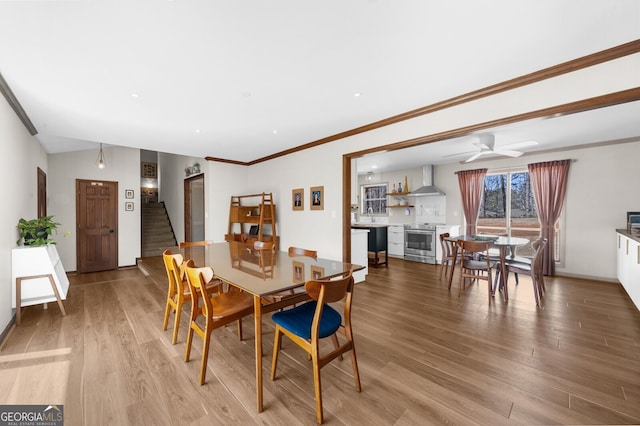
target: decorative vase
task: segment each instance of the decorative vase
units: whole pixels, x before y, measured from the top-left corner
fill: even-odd
[[[401,193],[403,192],[402,184],[400,181],[398,184],[398,192]]]
[[[409,192],[408,181],[407,176],[405,176],[404,186],[404,190],[405,192]]]

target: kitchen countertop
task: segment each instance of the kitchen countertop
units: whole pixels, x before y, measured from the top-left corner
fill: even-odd
[[[622,229],[616,229],[616,233],[617,232],[630,238],[640,243],[640,232],[632,231],[626,228]]]
[[[351,224],[351,228],[385,228],[389,226],[388,224],[378,223],[359,223],[357,224]]]

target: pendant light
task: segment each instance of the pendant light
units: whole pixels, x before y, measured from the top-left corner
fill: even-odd
[[[98,168],[103,169],[106,167],[106,162],[103,151],[102,143],[100,143],[100,148],[98,157],[95,164]]]

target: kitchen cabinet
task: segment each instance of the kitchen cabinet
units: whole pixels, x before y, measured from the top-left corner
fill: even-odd
[[[640,235],[636,236],[632,235],[630,231],[618,230],[617,237],[617,275],[619,280],[638,309],[640,309]]]
[[[373,255],[372,259],[368,259],[370,264],[376,267],[380,265],[387,265],[388,263],[387,225],[381,225],[373,224],[371,225],[352,225],[352,228],[359,229],[369,229],[367,249],[369,253]],[[382,251],[384,254],[384,261],[380,258]]]
[[[366,276],[368,273],[368,235],[369,231],[366,229],[351,229],[351,263],[365,266],[364,270],[357,271],[353,273],[355,283],[364,281]]]
[[[404,258],[404,226],[399,226],[393,225],[388,227],[388,255],[393,257]]]

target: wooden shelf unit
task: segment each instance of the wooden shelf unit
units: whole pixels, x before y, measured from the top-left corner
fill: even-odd
[[[397,192],[393,192],[386,195],[389,197],[389,201],[387,204],[387,208],[412,208],[416,206],[409,204],[408,203],[404,205],[400,204],[395,205],[391,205],[391,201],[392,197],[397,197],[402,199],[406,199],[406,196],[410,193],[408,192],[403,192],[401,193]]]
[[[274,242],[277,247],[278,241],[276,229],[276,207],[273,201],[272,193],[261,193],[235,196],[231,196],[228,233],[224,236],[227,241],[239,241],[251,244],[256,241]],[[251,226],[258,225],[258,231],[257,235],[250,235]]]

